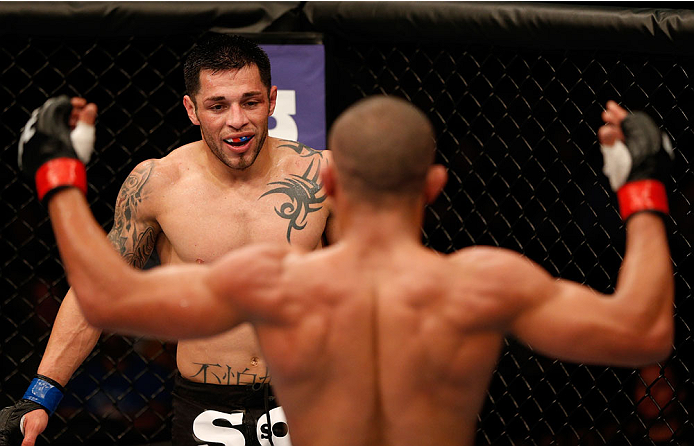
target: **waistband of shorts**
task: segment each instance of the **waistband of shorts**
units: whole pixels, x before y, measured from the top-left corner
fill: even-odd
[[[185,378],[179,373],[176,373],[174,384],[174,391],[182,396],[190,395],[196,397],[203,395],[215,399],[224,399],[233,397],[240,398],[251,398],[255,397],[262,398],[266,395],[270,396],[274,396],[272,386],[264,383],[237,385],[226,385],[203,383],[192,381]]]

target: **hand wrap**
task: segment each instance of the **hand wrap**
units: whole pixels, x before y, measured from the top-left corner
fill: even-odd
[[[641,112],[637,112],[626,117],[621,125],[625,138],[625,142],[618,141],[611,146],[600,145],[604,160],[603,171],[610,181],[611,188],[617,192],[621,216],[625,220],[635,213],[643,211],[659,212],[665,214],[669,213],[667,194],[664,184],[667,178],[673,154],[673,150],[669,138],[661,132],[649,116]]]
[[[37,374],[22,398],[25,400],[32,401],[40,405],[46,410],[49,415],[52,415],[63,397],[64,389],[59,383],[45,376]]]
[[[85,164],[89,159],[93,150],[95,135],[94,126],[80,121],[73,131],[69,126],[69,121],[72,110],[70,99],[66,96],[48,99],[41,107],[35,109],[23,130],[19,141],[18,162],[20,169],[29,177],[35,180],[38,196],[41,201],[47,200],[54,191],[66,187],[77,187],[86,194],[87,188]]]
[[[24,435],[22,422],[24,415],[38,409],[42,409],[46,411],[49,416],[53,414],[63,396],[64,390],[62,386],[50,378],[40,375],[36,375],[23,397],[12,406],[6,407],[0,410],[0,446],[19,445],[22,441]]]

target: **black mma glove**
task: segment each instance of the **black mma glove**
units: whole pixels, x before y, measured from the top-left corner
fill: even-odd
[[[22,418],[25,414],[37,409],[43,409],[42,406],[31,401],[21,399],[12,406],[6,407],[0,410],[0,446],[17,446],[21,444],[23,440],[23,433],[20,425]]]
[[[620,125],[625,138],[625,142],[618,141],[610,147],[601,145],[604,161],[603,173],[608,177],[611,187],[617,194],[621,216],[625,221],[635,213],[643,211],[653,211],[665,214],[669,213],[667,194],[664,184],[674,156],[672,146],[668,137],[660,131],[651,118],[643,112],[637,112],[627,116]]]
[[[47,200],[54,191],[66,187],[77,187],[86,194],[87,189],[85,164],[92,154],[95,137],[95,126],[79,121],[74,130],[70,129],[69,123],[72,107],[70,99],[66,96],[55,97],[51,98],[33,112],[23,130],[19,140],[18,163],[20,168],[26,175],[35,180],[38,196],[41,201]]]
[[[36,375],[23,397],[12,406],[6,407],[0,410],[0,446],[15,446],[20,445],[24,437],[22,425],[22,419],[24,415],[37,409],[42,409],[46,411],[50,417],[53,413],[64,395],[64,389],[59,383],[47,377],[40,375]]]

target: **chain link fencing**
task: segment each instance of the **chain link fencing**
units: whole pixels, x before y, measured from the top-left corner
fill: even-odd
[[[548,359],[509,339],[493,379],[478,429],[478,445],[683,445],[692,443],[692,330],[692,262],[694,175],[689,163],[694,136],[689,116],[694,116],[693,89],[694,61],[685,55],[652,55],[635,51],[529,49],[449,41],[432,43],[361,41],[326,34],[327,86],[329,121],[356,99],[372,94],[393,94],[409,99],[427,113],[436,127],[439,161],[449,167],[449,182],[440,199],[428,207],[422,234],[425,244],[445,253],[476,244],[502,246],[525,254],[556,276],[584,283],[604,292],[612,291],[624,250],[624,228],[602,167],[596,136],[604,103],[611,98],[631,109],[647,111],[673,139],[676,155],[671,184],[670,238],[676,282],[676,336],[673,354],[666,362],[639,370],[585,366]],[[80,95],[100,106],[96,153],[88,168],[90,204],[97,220],[107,229],[112,225],[113,205],[121,183],[136,164],[200,138],[183,110],[182,60],[201,35],[192,33],[171,36],[81,37],[4,36],[0,51],[0,145],[1,267],[0,324],[0,406],[9,405],[22,396],[42,357],[59,304],[68,288],[45,209],[37,201],[31,184],[16,170],[17,138],[32,109],[54,94]],[[126,445],[161,443],[169,440],[171,387],[175,366],[175,345],[106,334],[70,381],[66,396],[40,440],[43,444]]]

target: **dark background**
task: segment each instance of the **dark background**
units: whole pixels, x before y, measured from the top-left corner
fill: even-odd
[[[321,37],[326,48],[328,126],[349,104],[366,95],[386,93],[405,97],[423,109],[436,125],[439,161],[448,165],[450,180],[441,199],[427,209],[423,241],[444,253],[475,244],[502,246],[524,253],[557,276],[578,281],[605,292],[612,291],[624,248],[624,229],[602,168],[596,135],[604,102],[613,98],[631,110],[646,110],[673,139],[676,155],[670,186],[672,214],[668,221],[676,281],[676,339],[671,359],[652,368],[655,377],[643,378],[637,370],[576,365],[543,358],[510,339],[501,358],[480,421],[478,445],[612,445],[691,444],[694,437],[691,420],[692,400],[692,261],[694,177],[688,160],[692,157],[694,100],[690,79],[694,73],[694,13],[675,3],[612,3],[298,2],[163,3],[143,2],[15,2],[0,4],[0,254],[0,408],[20,399],[39,363],[62,297],[68,289],[45,209],[36,201],[32,185],[20,177],[16,165],[16,140],[31,110],[55,94],[79,95],[99,104],[97,152],[89,166],[89,199],[96,217],[106,230],[112,225],[113,205],[121,183],[137,163],[199,138],[180,103],[184,91],[181,64],[190,48],[208,31],[244,33],[266,42]],[[175,364],[175,346],[156,341],[105,335],[69,384],[66,395],[39,444],[131,445],[166,442],[169,438],[171,380]]]

